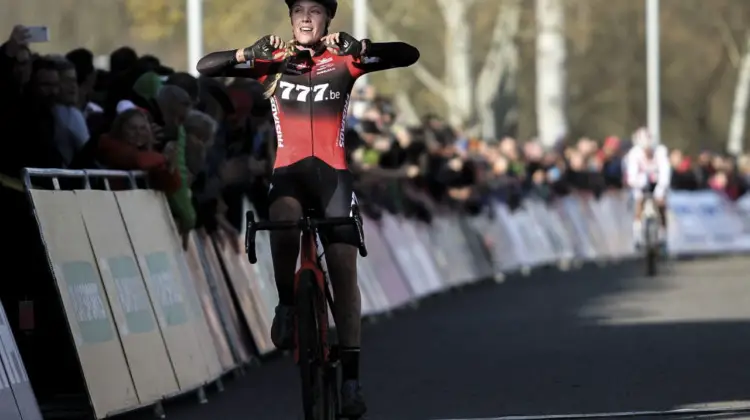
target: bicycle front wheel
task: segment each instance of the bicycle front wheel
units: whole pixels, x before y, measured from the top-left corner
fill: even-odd
[[[300,273],[296,298],[297,316],[298,364],[300,372],[305,420],[327,420],[335,418],[333,413],[330,413],[325,400],[326,387],[325,374],[324,345],[321,338],[320,318],[319,314],[323,307],[323,297],[317,285],[314,273],[308,270]]]
[[[646,236],[646,252],[647,274],[649,276],[656,276],[658,269],[659,250],[658,235],[658,221],[654,218],[648,218],[646,221]]]

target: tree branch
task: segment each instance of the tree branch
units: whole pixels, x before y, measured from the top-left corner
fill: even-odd
[[[410,67],[419,81],[423,83],[432,93],[441,98],[447,102],[450,100],[447,87],[423,65],[418,62]],[[371,7],[368,7],[368,23],[376,38],[381,39],[397,39],[396,35],[387,28],[386,24],[375,15]]]
[[[513,66],[518,63],[505,63],[513,60],[512,54],[513,44],[519,28],[521,12],[520,0],[505,0],[501,5],[493,30],[490,44],[484,64],[478,75],[475,93],[479,107],[486,106],[498,95],[497,88],[508,70],[513,71],[507,65]]]
[[[727,53],[732,64],[735,69],[739,67],[742,56],[739,46],[731,32],[729,25],[723,17],[717,17],[717,24],[721,38]]]

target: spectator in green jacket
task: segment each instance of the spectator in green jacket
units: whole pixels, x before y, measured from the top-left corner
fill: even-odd
[[[196,226],[196,213],[192,203],[190,184],[191,179],[186,160],[187,136],[184,125],[192,105],[189,94],[179,87],[171,85],[165,86],[158,75],[153,72],[147,72],[138,79],[133,88],[135,92],[148,102],[155,105],[163,123],[162,141],[168,142],[163,146],[169,161],[173,163],[180,176],[181,185],[178,190],[168,194],[168,201],[179,231],[183,238],[183,245],[186,246],[189,232]]]

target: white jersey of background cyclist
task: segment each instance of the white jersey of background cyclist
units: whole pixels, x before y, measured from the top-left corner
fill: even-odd
[[[671,182],[671,166],[669,160],[669,152],[666,146],[660,144],[644,129],[640,129],[633,134],[633,146],[624,158],[625,180],[636,198],[640,198],[644,188],[651,184],[656,184],[653,197],[658,200],[664,199]],[[652,151],[649,156],[648,150]]]

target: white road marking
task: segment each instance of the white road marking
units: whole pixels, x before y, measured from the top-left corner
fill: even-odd
[[[580,414],[544,415],[516,416],[509,416],[485,418],[459,419],[438,419],[441,420],[564,420],[587,419],[626,418],[648,417],[659,416],[669,416],[690,415],[694,416],[735,413],[750,413],[750,406],[732,407],[722,407],[699,409],[681,409],[658,411],[640,411],[622,412],[602,413]]]

